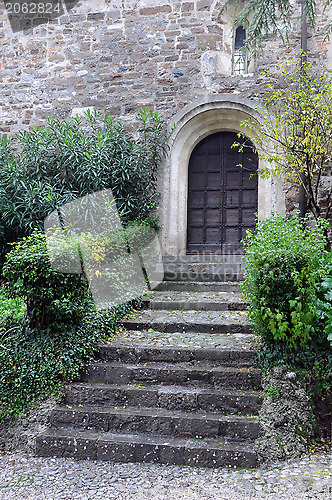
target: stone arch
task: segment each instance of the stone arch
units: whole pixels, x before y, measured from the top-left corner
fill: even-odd
[[[191,153],[196,145],[207,136],[216,132],[225,131],[244,132],[256,147],[254,132],[239,126],[241,122],[248,119],[256,119],[260,124],[261,118],[254,102],[235,95],[226,96],[208,96],[203,100],[187,106],[171,120],[176,126],[172,139],[170,154],[166,165],[163,183],[163,197],[161,213],[161,219],[163,224],[162,243],[164,255],[184,255],[186,251],[187,227],[187,200],[188,178],[188,166]],[[260,220],[269,216],[272,211],[285,214],[285,205],[282,179],[271,177],[267,179],[259,178],[258,187],[258,216]],[[260,161],[260,166],[264,166]]]

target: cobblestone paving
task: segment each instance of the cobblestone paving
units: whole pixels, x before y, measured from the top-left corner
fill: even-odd
[[[0,456],[0,500],[70,500],[94,500],[100,498],[106,500],[169,500],[187,499],[196,500],[244,500],[252,498],[261,498],[273,500],[304,500],[309,499],[332,500],[332,453],[313,454],[299,459],[294,459],[271,466],[263,466],[255,470],[244,469],[240,470],[223,468],[219,469],[209,469],[149,464],[113,464],[97,461],[77,461],[70,459],[37,458],[25,454],[15,453]]]

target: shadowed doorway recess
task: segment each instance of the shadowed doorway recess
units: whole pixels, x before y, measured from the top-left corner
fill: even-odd
[[[255,226],[255,214],[258,209],[258,155],[249,147],[250,141],[246,139],[246,145],[241,152],[231,146],[236,142],[242,141],[235,132],[219,132],[208,136],[195,147],[190,158],[188,176],[188,201],[187,254],[193,254],[214,253],[221,254],[242,252],[241,240],[245,237],[247,229],[253,230]]]

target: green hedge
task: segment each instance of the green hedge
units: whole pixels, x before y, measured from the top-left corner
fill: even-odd
[[[56,271],[52,268],[48,257],[45,234],[36,230],[33,234],[15,243],[12,250],[7,254],[3,268],[3,276],[6,281],[9,297],[21,297],[26,302],[28,324],[29,328],[43,328],[48,326],[52,327],[54,331],[58,329],[62,330],[69,324],[78,324],[82,318],[86,314],[87,308],[91,307],[91,301],[88,291],[87,282],[83,274],[63,274]]]
[[[255,324],[256,332],[260,334],[265,341],[272,343],[281,341],[294,350],[304,346],[313,338],[325,336],[325,332],[318,327],[317,308],[317,292],[316,285],[321,279],[321,261],[326,243],[324,235],[324,222],[311,229],[311,219],[301,220],[296,216],[286,219],[275,213],[271,218],[258,222],[255,234],[249,233],[244,243],[247,263],[244,281],[242,285],[244,293],[249,302],[249,315]]]
[[[318,221],[317,227],[309,216],[302,221],[298,216],[286,218],[274,214],[269,218],[258,223],[254,234],[248,234],[244,243],[247,262],[245,276],[242,285],[245,296],[249,303],[249,316],[254,322],[255,331],[260,337],[257,352],[257,365],[265,371],[280,365],[286,366],[291,371],[297,371],[307,387],[308,392],[315,401],[330,401],[332,388],[332,344],[331,340],[332,322],[332,252],[327,252],[325,239],[326,221]]]

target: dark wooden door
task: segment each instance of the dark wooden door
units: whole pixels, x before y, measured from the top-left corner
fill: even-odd
[[[189,164],[188,181],[188,216],[187,253],[215,253],[242,252],[241,240],[245,237],[247,229],[253,230],[255,226],[255,214],[258,208],[258,178],[257,174],[258,160],[257,154],[247,145],[241,153],[236,148],[232,148],[232,143],[240,141],[235,132],[219,132],[205,138],[196,146],[192,153]]]

